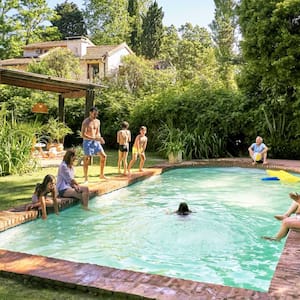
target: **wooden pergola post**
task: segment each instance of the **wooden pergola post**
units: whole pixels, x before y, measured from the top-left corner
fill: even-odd
[[[65,121],[65,116],[64,109],[65,99],[63,95],[61,93],[59,96],[58,107],[58,111],[59,121],[64,123]]]

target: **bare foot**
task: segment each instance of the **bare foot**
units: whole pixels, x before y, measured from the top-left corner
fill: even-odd
[[[280,241],[278,240],[274,237],[262,236],[261,238],[266,240],[275,241]]]
[[[263,165],[267,165],[268,163],[269,162],[265,161],[264,160]]]
[[[275,215],[274,218],[280,221],[281,221],[289,216],[285,215]]]
[[[107,180],[109,178],[104,175],[102,175],[98,178]]]
[[[256,165],[258,164],[254,161],[253,163],[252,161],[252,165]]]
[[[81,208],[87,211],[91,211],[90,210],[87,206],[82,205]]]

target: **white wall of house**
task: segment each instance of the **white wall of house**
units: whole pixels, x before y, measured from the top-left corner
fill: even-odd
[[[94,46],[94,44],[88,40],[84,39],[70,39],[72,40],[67,40],[67,48],[72,51],[73,54],[78,57],[82,57],[82,56],[86,55],[88,46],[89,47]]]
[[[121,64],[122,57],[130,54],[128,50],[125,48],[123,48],[115,52],[106,58],[106,76],[114,75],[118,71]]]

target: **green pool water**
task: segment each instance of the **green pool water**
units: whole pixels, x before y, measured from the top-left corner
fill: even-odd
[[[40,219],[8,230],[0,234],[0,248],[81,262],[85,262],[125,269],[157,274],[256,290],[267,291],[284,244],[262,240],[261,235],[274,235],[281,224],[273,218],[274,214],[282,213],[292,201],[288,197],[288,192],[297,190],[297,184],[286,185],[279,181],[261,181],[267,174],[264,170],[235,168],[185,168],[171,170],[128,187],[91,200],[90,205],[91,211],[86,211],[77,206],[61,212],[60,216],[50,215],[46,222]],[[167,212],[176,210],[180,201],[186,201],[194,213],[184,218]]]

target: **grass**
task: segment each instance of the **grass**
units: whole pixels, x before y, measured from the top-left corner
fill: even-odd
[[[4,210],[7,209],[31,202],[31,197],[36,183],[41,182],[46,174],[50,174],[57,175],[58,167],[41,168],[40,166],[35,172],[21,175],[13,175],[0,177],[0,210]],[[117,175],[117,159],[118,152],[114,150],[106,151],[107,155],[107,163],[105,169],[105,175],[109,177],[110,176]],[[91,183],[99,181],[99,158],[94,156],[92,166],[89,167],[89,182]],[[145,167],[150,167],[161,161],[161,158],[154,153],[146,153],[147,159],[145,163]],[[76,180],[80,183],[84,183],[83,170],[82,166],[76,166],[75,168]],[[134,172],[138,170],[138,160],[132,170]]]
[[[34,281],[29,281],[28,279],[16,278],[11,278],[0,273],[0,299],[9,300],[39,299],[44,300],[52,299],[59,300],[86,300],[101,299],[105,300],[118,299],[124,299],[124,297],[114,296],[98,295],[78,290],[65,287],[54,287],[42,285]],[[0,177],[0,211],[30,202],[33,191],[36,183],[41,182],[43,178],[46,174],[57,174],[57,167],[51,167],[49,168],[40,168],[34,172],[29,174],[4,176],[6,177]],[[117,174],[117,151],[106,151],[108,156],[104,174],[109,177]],[[93,165],[89,167],[89,182],[95,182],[99,181],[99,159],[95,157],[93,160]],[[147,157],[145,167],[151,167],[163,160],[154,153],[146,153]],[[82,166],[75,166],[76,179],[79,183],[84,181],[83,174],[83,170]],[[138,163],[137,161],[132,171],[134,172],[138,170]]]

